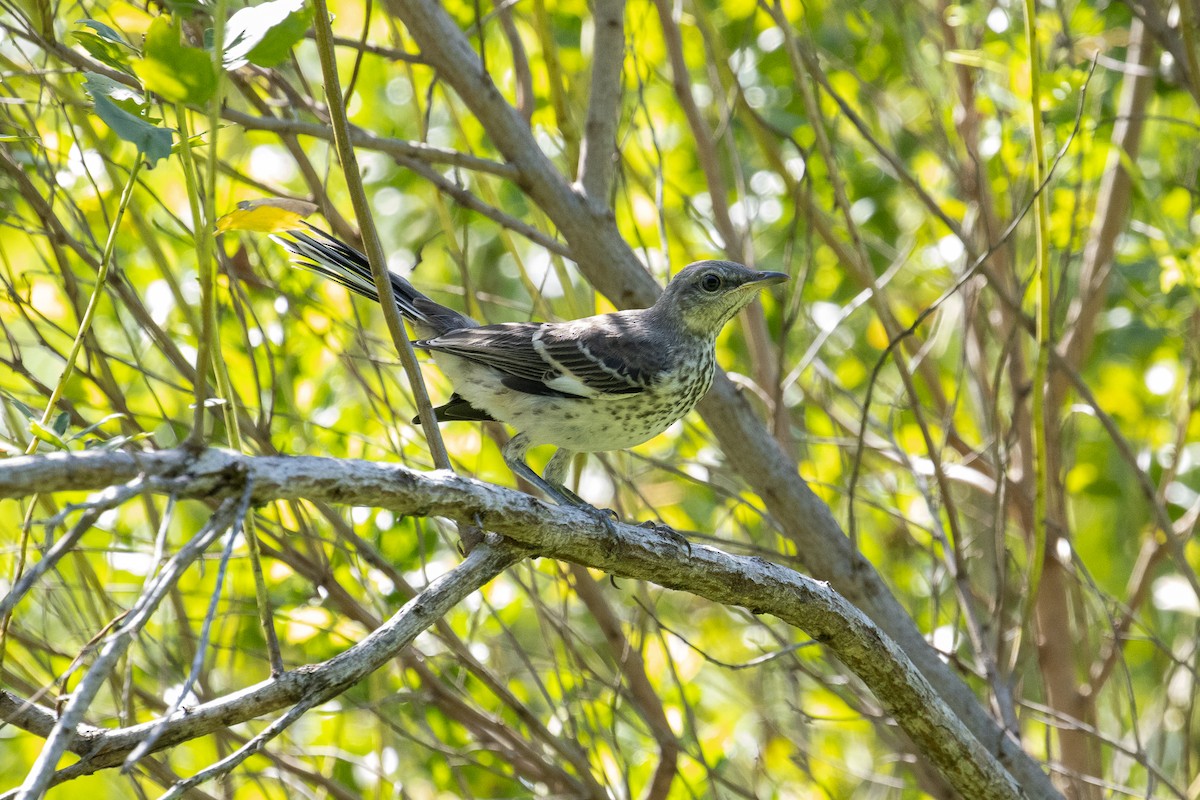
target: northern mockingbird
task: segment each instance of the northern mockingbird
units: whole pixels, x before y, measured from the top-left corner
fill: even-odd
[[[722,327],[765,287],[789,279],[781,272],[757,272],[734,262],[710,260],[693,263],[674,276],[653,306],[561,322],[525,322],[484,325],[425,296],[398,274],[389,273],[396,305],[420,338],[413,346],[429,352],[455,389],[447,404],[435,409],[438,420],[499,420],[517,431],[501,451],[507,464],[516,473],[560,503],[587,505],[563,485],[574,453],[625,449],[653,438],[690,411],[711,386],[715,368],[715,340]],[[367,258],[355,249],[310,225],[275,239],[295,256],[293,264],[325,276],[378,303],[379,299]],[[524,462],[528,449],[546,443],[559,447],[540,476]]]

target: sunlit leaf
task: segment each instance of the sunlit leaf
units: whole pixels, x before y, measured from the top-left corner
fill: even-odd
[[[211,98],[216,89],[216,77],[210,55],[202,49],[186,45],[182,41],[180,28],[163,16],[154,21],[146,37],[142,59],[135,61],[133,67],[136,74],[141,78],[146,89],[157,94],[167,101],[199,105]]]
[[[84,19],[76,23],[91,30],[75,30],[69,35],[82,46],[91,55],[99,61],[120,71],[132,74],[130,56],[136,53],[136,49],[131,45],[115,30],[101,22],[91,19]]]
[[[249,62],[265,67],[274,66],[286,58],[292,47],[303,38],[312,21],[312,9],[306,6],[304,0],[271,0],[264,3],[239,10],[230,17],[227,28],[227,43],[224,55],[224,64],[227,69],[235,69]]]
[[[265,233],[278,233],[296,228],[301,222],[303,218],[315,212],[318,207],[314,204],[304,201],[285,198],[273,198],[239,202],[236,210],[217,220],[216,230],[221,233],[238,230]]]
[[[113,413],[105,416],[96,422],[89,425],[76,433],[73,433],[70,439],[73,440],[81,438],[90,434],[97,430],[105,424],[113,420],[125,418],[127,415],[120,413]]]
[[[51,428],[47,427],[37,420],[29,420],[29,430],[36,438],[59,449],[67,450],[67,444],[56,431]]]

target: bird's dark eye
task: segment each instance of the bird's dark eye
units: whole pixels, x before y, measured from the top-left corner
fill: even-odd
[[[703,290],[707,292],[715,292],[721,288],[722,284],[722,280],[717,274],[710,273],[701,278],[700,285]]]

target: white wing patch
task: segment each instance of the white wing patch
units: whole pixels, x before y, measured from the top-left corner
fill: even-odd
[[[569,374],[564,374],[549,380],[542,380],[546,386],[556,391],[585,398],[591,398],[599,396],[601,392],[589,387],[577,378]]]
[[[545,361],[550,370],[541,380],[546,386],[557,391],[580,397],[593,398],[614,393],[597,388],[594,384],[616,379],[632,387],[644,388],[624,374],[611,368],[593,354],[581,340],[568,341],[561,339],[548,345],[545,339],[546,328],[533,333],[531,344],[536,353]],[[557,349],[559,357],[554,356],[552,349]],[[571,362],[570,367],[562,358]],[[554,372],[559,374],[550,377]]]
[[[548,387],[556,391],[580,397],[592,398],[600,394],[597,390],[590,387],[578,378],[562,364],[550,355],[543,339],[546,328],[542,328],[534,333],[531,338],[531,344],[534,350],[548,366],[547,374],[542,378],[542,382]],[[549,377],[554,373],[560,373],[553,377]]]

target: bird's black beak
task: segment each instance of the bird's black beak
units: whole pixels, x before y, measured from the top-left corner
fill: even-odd
[[[787,274],[780,272],[764,271],[758,272],[754,278],[748,282],[748,284],[763,287],[785,282],[790,279]]]

